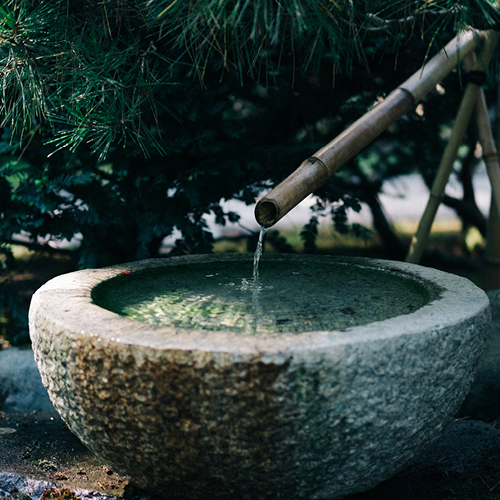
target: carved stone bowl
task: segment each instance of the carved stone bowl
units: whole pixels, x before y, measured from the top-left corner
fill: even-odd
[[[133,277],[201,266],[209,273],[212,266],[232,264],[251,268],[252,255],[228,254],[148,260],[102,269],[80,271],[54,278],[35,293],[30,310],[30,329],[36,360],[52,402],[72,431],[112,469],[128,476],[136,484],[168,499],[337,499],[370,488],[406,467],[437,439],[466,396],[489,328],[489,303],[485,294],[468,280],[428,268],[389,261],[311,256],[264,255],[267,267],[316,265],[322,268],[340,265],[403,279],[427,296],[425,303],[413,312],[338,330],[262,332],[238,332],[222,327],[217,330],[153,325],[124,317],[96,304],[102,285],[109,291],[116,281],[118,298],[124,290],[149,290],[150,284],[138,285]],[[360,306],[371,307],[368,300],[359,300]],[[343,307],[344,313],[355,314],[352,308]],[[332,312],[340,306],[332,301]]]

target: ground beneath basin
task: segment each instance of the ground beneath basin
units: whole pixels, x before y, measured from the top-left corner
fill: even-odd
[[[23,414],[13,413],[0,415],[0,498],[2,490],[7,494],[14,485],[20,491],[33,495],[32,498],[38,498],[49,485],[66,486],[78,490],[96,491],[101,494],[122,497],[127,483],[126,478],[121,477],[106,468],[69,430],[58,414],[54,412],[35,412]],[[24,485],[17,476],[34,480]]]
[[[4,414],[0,416],[0,499],[40,499],[46,490],[46,498],[69,498],[62,488],[72,488],[77,498],[94,499],[155,500],[152,496],[129,485],[127,479],[110,470],[92,455],[68,429],[55,412],[36,412],[27,414]],[[450,425],[437,443],[412,466],[372,490],[349,497],[349,500],[438,500],[467,499],[492,500],[500,498],[500,431],[495,426],[481,421],[458,419]],[[53,495],[58,490],[61,496],[47,496],[51,487]]]

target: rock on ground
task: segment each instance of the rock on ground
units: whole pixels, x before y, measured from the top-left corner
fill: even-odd
[[[98,492],[80,489],[66,488],[64,487],[60,488],[55,484],[50,482],[27,478],[13,473],[4,473],[0,472],[0,498],[6,497],[6,500],[34,500],[39,500],[50,489],[61,492],[60,499],[67,498],[70,500],[68,493],[72,493],[81,500],[117,500],[115,496],[103,495]],[[68,496],[64,496],[64,490]]]
[[[486,345],[485,350],[479,362],[477,371],[471,389],[459,411],[456,417],[466,417],[487,422],[492,422],[500,418],[500,290],[495,290],[487,293],[491,303],[492,320],[490,333]]]
[[[42,384],[40,375],[37,368],[31,348],[12,348],[0,351],[0,411],[11,413],[20,413],[34,411],[53,411],[54,409],[46,391]]]

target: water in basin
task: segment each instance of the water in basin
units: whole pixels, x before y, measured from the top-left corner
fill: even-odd
[[[160,326],[243,333],[299,333],[308,331],[341,330],[413,312],[430,301],[429,290],[415,279],[398,272],[335,262],[303,262],[298,265],[292,262],[264,260],[260,263],[257,294],[255,288],[251,264],[230,261],[161,267],[122,275],[104,282],[94,289],[92,297],[95,304],[129,318]]]

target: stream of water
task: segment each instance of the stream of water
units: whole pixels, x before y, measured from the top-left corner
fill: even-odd
[[[266,230],[264,226],[261,226],[259,237],[256,249],[254,254],[253,267],[252,296],[253,321],[253,325],[252,329],[255,334],[259,329],[259,319],[262,314],[262,308],[260,302],[260,291],[261,287],[259,281],[259,264],[263,251],[263,241]]]
[[[266,230],[264,226],[261,226],[259,237],[255,253],[254,252],[253,269],[253,276],[254,284],[258,285],[259,271],[259,262],[263,252],[263,241]]]

